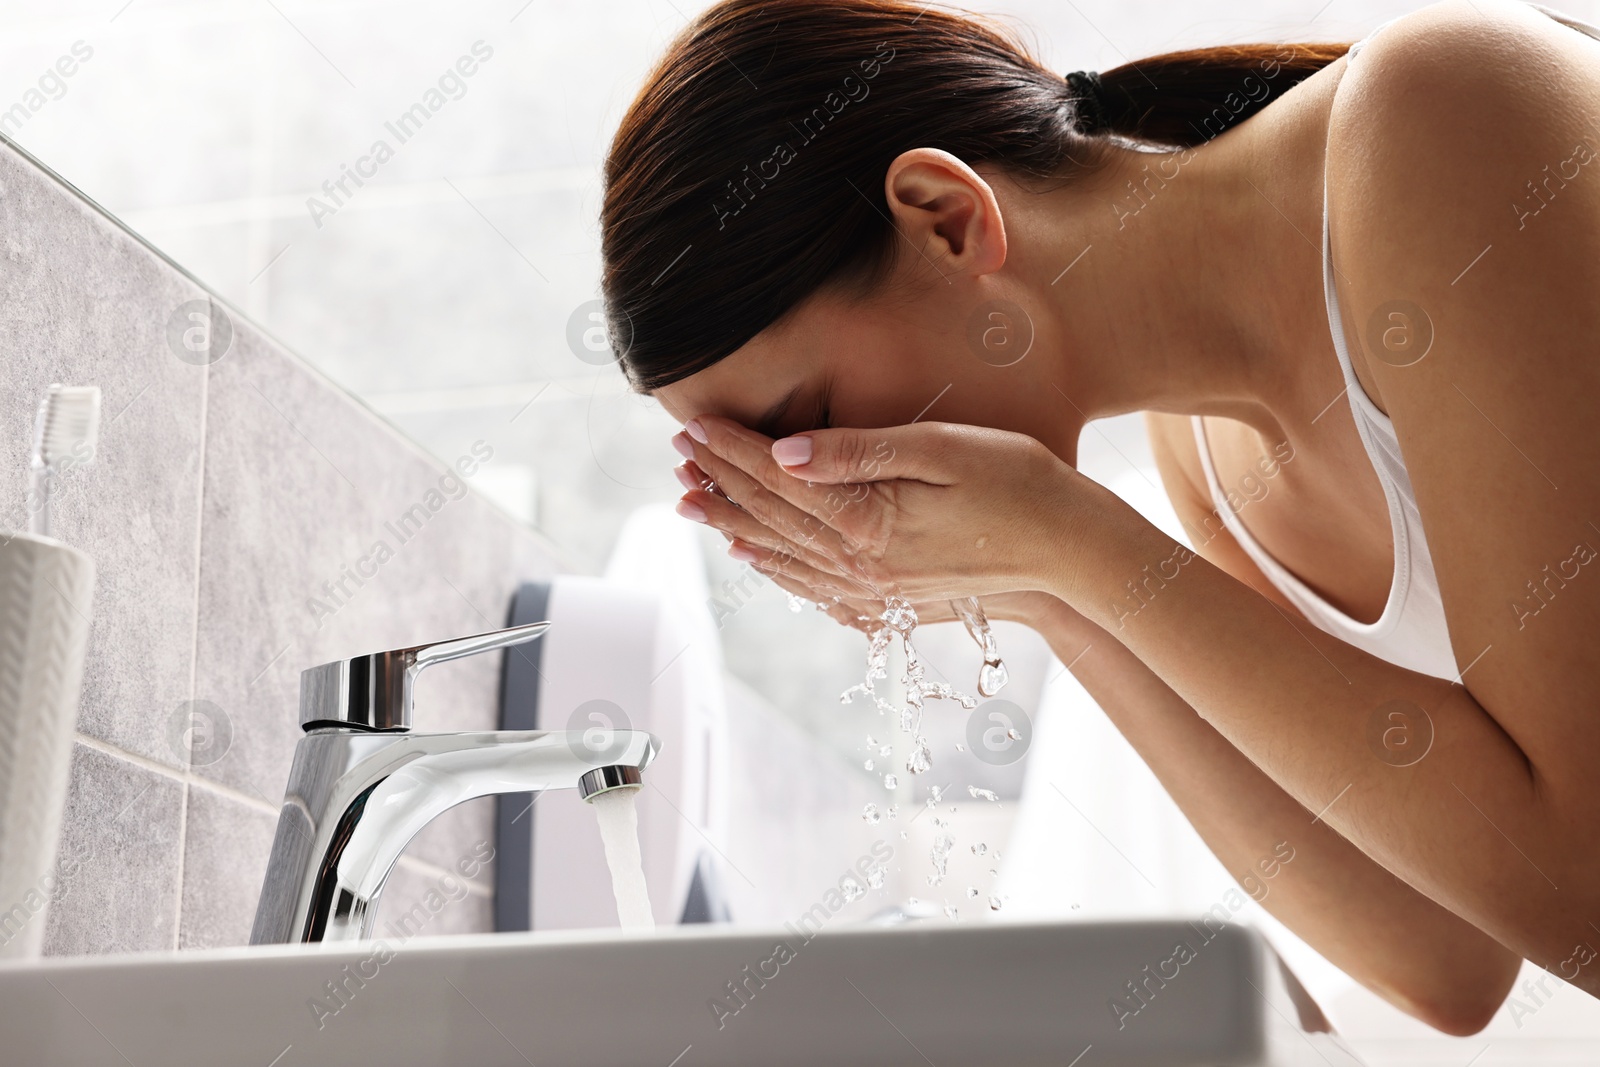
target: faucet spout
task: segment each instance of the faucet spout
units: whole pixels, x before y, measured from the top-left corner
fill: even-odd
[[[585,799],[620,782],[634,784],[659,750],[655,736],[639,731],[612,731],[599,752],[585,734],[535,731],[502,731],[420,734],[312,728],[297,749],[251,939],[253,944],[354,940],[370,938],[383,886],[405,846],[423,827],[448,808],[477,797],[563,788],[582,789]]]

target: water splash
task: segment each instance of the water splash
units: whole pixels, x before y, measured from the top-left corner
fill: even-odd
[[[949,857],[955,843],[953,836],[949,833],[948,824],[936,817],[932,820],[935,828],[931,849],[931,857],[934,873],[928,876],[928,881],[931,886],[940,885],[948,873]]]
[[[993,791],[979,787],[968,785],[969,796],[975,799],[981,798],[991,801],[997,802],[999,798]]]
[[[950,601],[950,606],[982,651],[984,663],[980,669],[978,688],[980,695],[987,697],[995,697],[1009,681],[1008,671],[1001,658],[996,638],[977,598],[969,597]]]
[[[910,637],[918,622],[917,612],[909,602],[899,596],[889,596],[878,622],[882,624],[869,635],[864,681],[842,692],[840,703],[851,703],[857,694],[869,698],[880,712],[893,716],[901,731],[911,739],[905,767],[910,774],[925,774],[932,766],[931,746],[922,732],[922,719],[926,701],[930,699],[952,700],[967,711],[976,708],[977,700],[946,683],[928,681],[926,668]],[[876,683],[888,677],[888,649],[897,636],[907,665],[902,680],[905,690],[905,705],[896,709],[876,692]]]

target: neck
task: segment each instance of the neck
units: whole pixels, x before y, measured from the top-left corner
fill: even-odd
[[[1327,115],[1313,77],[1250,121],[1195,149],[1158,154],[1116,149],[1106,168],[1087,182],[1075,183],[1040,198],[1041,221],[1053,238],[1039,244],[1031,271],[1055,320],[1061,387],[1085,420],[1140,410],[1221,416],[1247,423],[1272,440],[1284,439],[1287,426],[1315,414],[1342,385],[1328,338],[1321,272],[1322,164]]]

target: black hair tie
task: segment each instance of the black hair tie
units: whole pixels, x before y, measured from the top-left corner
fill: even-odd
[[[1076,95],[1076,125],[1081,132],[1092,133],[1105,127],[1104,87],[1099,74],[1092,71],[1078,71],[1067,74],[1064,80]]]

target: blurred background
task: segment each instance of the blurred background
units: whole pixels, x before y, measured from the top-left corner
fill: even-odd
[[[473,483],[508,513],[544,533],[576,571],[600,573],[629,514],[677,498],[671,420],[653,401],[632,394],[608,358],[581,343],[598,295],[600,168],[611,133],[657,54],[704,4],[691,0],[82,0],[0,1],[0,128],[435,456],[449,463],[486,437],[497,455]],[[956,805],[954,871],[944,886],[928,887],[925,835],[898,872],[898,900],[916,894],[967,919],[1037,915],[1079,918],[1201,911],[1223,900],[1232,883],[1086,694],[1030,631],[1001,624],[999,637],[1014,679],[1007,694],[1039,728],[1026,761],[985,766],[961,750],[967,716],[955,709],[929,708],[938,783]],[[808,610],[793,613],[785,595],[725,559],[721,538],[706,536],[703,548],[726,667],[743,693],[811,740],[840,774],[842,803],[792,814],[791,833],[825,835],[861,830],[861,797],[901,808],[902,829],[927,801],[927,782],[882,785],[891,763],[876,754],[891,725],[862,705],[840,706],[838,693],[861,678],[865,639]],[[967,5],[1022,27],[1054,70],[1103,69],[1161,51],[1228,42],[1353,39],[1416,4],[1367,0],[1079,0],[1017,0]],[[1182,539],[1162,493],[1137,416],[1093,423],[1082,437],[1081,467]],[[1247,903],[1249,917],[1268,926],[1322,1000],[1380,1020],[1394,1048],[1418,1037]],[[965,632],[946,625],[921,634],[936,674],[970,690],[980,661]],[[382,139],[393,151],[360,186],[346,176]],[[431,92],[445,99],[401,139],[392,127]],[[816,899],[838,870],[799,871],[799,898]],[[1595,21],[1600,3],[1570,0],[1560,10]],[[475,73],[440,81],[471,55]],[[72,76],[53,73],[61,56],[76,58]]]

